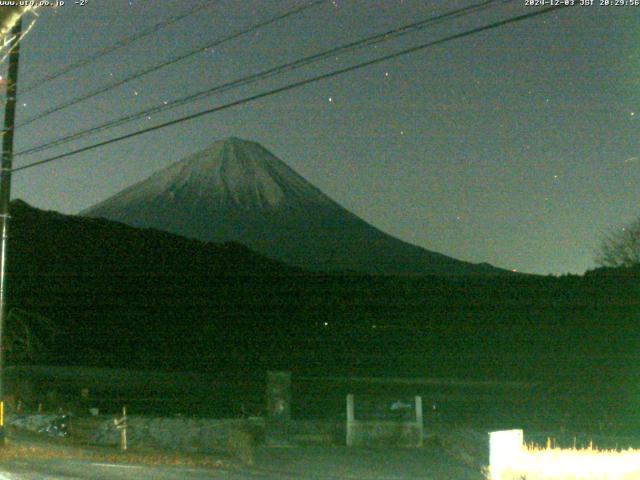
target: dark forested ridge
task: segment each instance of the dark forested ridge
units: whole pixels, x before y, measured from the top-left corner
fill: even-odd
[[[617,379],[624,383],[640,372],[638,321],[640,309],[640,277],[637,270],[597,270],[583,276],[548,277],[495,275],[462,277],[416,276],[397,277],[356,274],[307,273],[264,258],[237,244],[209,244],[153,230],[142,230],[109,221],[63,215],[34,209],[23,202],[12,203],[9,292],[10,304],[51,318],[59,328],[43,363],[257,373],[269,368],[285,368],[303,372],[362,373],[376,375],[438,375],[482,378],[543,379]]]

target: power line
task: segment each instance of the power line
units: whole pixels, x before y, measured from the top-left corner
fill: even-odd
[[[21,171],[48,163],[124,140],[210,114],[301,87],[313,83],[376,64],[454,40],[497,28],[505,25],[518,22],[568,7],[568,5],[558,5],[544,8],[540,10],[498,21],[440,39],[405,49],[364,62],[283,86],[193,114],[150,127],[74,150],[12,169],[13,172]]]
[[[159,22],[147,29],[118,41],[91,54],[55,72],[45,76],[33,82],[21,90],[23,95],[38,88],[43,85],[62,76],[72,71],[91,63],[104,56],[127,46],[132,43],[145,37],[151,35],[200,11],[210,7],[221,0],[206,0],[202,3],[193,7],[186,12],[166,19]]]
[[[92,127],[16,153],[16,157],[34,153],[49,149],[89,135],[125,124],[135,120],[155,114],[219,93],[241,86],[247,85],[285,72],[294,70],[338,54],[342,54],[390,40],[422,29],[428,26],[489,8],[500,2],[506,3],[511,0],[486,0],[480,3],[448,12],[377,34],[327,50],[275,67],[239,79],[224,83],[170,102],[164,102],[151,108]]]
[[[197,48],[185,54],[180,55],[161,63],[142,70],[123,79],[99,88],[86,94],[51,108],[19,124],[17,128],[23,127],[52,114],[116,88],[156,71],[198,54],[208,49],[222,44],[252,32],[286,18],[300,13],[306,10],[325,2],[327,0],[316,0],[304,5],[293,9],[256,24],[239,32],[224,37],[206,45]]]
[[[246,77],[219,85],[171,102],[165,102],[150,109],[145,110],[87,129],[17,153],[16,156],[24,155],[48,149],[88,135],[124,124],[128,122],[201,99],[211,95],[237,87],[249,84],[284,72],[293,70],[328,57],[368,46],[419,30],[428,25],[459,16],[465,15],[473,11],[479,11],[495,4],[499,0],[487,0],[478,4],[453,11],[378,34],[325,51]],[[504,2],[511,0],[500,0]]]

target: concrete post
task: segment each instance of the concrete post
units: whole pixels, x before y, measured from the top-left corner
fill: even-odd
[[[266,403],[267,411],[265,427],[265,444],[274,446],[283,445],[288,445],[290,441],[289,437],[291,428],[291,373],[280,371],[268,371],[266,381]]]
[[[353,430],[354,416],[354,394],[348,394],[346,398],[346,435],[346,443],[348,447],[353,446],[354,434]]]
[[[422,448],[423,444],[423,415],[422,400],[421,396],[415,396],[415,406],[416,420],[416,424],[418,439],[417,446]]]
[[[491,480],[501,480],[504,473],[508,472],[511,467],[518,465],[519,459],[523,452],[523,430],[508,430],[506,431],[489,432],[490,440],[490,476]]]
[[[9,63],[7,76],[4,127],[2,134],[2,154],[0,164],[0,401],[4,401],[4,389],[3,380],[5,363],[4,358],[3,332],[8,314],[6,300],[7,252],[10,198],[13,151],[13,144],[15,121],[20,43],[22,28],[22,21],[20,17],[12,28],[8,38],[12,39],[9,46]],[[4,417],[0,424],[0,445],[5,445],[5,434]]]

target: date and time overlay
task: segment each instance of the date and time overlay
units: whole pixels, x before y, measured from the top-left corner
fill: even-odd
[[[46,7],[60,7],[68,5],[86,6],[91,0],[0,0],[0,8],[5,7],[29,7],[33,8]]]
[[[525,6],[536,7],[563,6],[575,6],[592,7],[596,6],[605,7],[640,7],[640,0],[523,0]],[[67,5],[87,6],[92,0],[0,0],[0,8],[5,7],[61,7]]]
[[[582,6],[586,7],[595,6],[608,7],[613,6],[626,7],[640,7],[640,0],[524,0],[525,6],[537,7],[560,6]]]

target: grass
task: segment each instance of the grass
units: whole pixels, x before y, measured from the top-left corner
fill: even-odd
[[[480,470],[487,462],[488,441],[486,432],[473,429],[469,427],[458,426],[437,429],[433,429],[430,436],[425,439],[425,448],[440,448],[446,452],[448,456],[457,462],[475,470]]]
[[[579,449],[542,448],[532,445],[524,446],[521,454],[516,458],[510,459],[512,464],[498,475],[488,476],[491,480],[640,480],[640,450],[627,450],[623,451],[609,450],[599,450],[591,448]]]
[[[199,454],[189,454],[140,449],[135,449],[124,452],[104,447],[90,447],[73,444],[67,441],[45,440],[22,437],[13,439],[9,438],[4,446],[0,447],[0,463],[26,459],[30,460],[39,459],[43,460],[66,459],[154,466],[160,465],[210,469],[234,467],[234,462],[222,455],[218,456]]]

